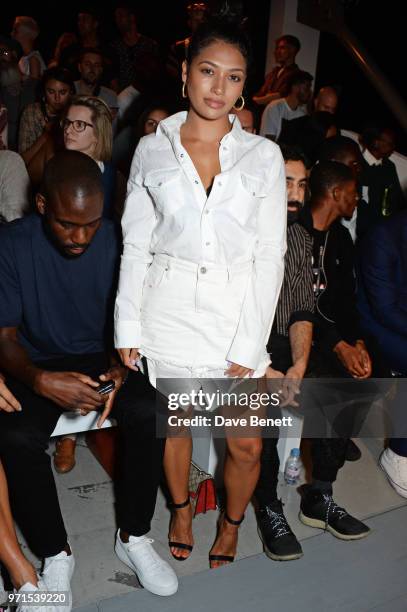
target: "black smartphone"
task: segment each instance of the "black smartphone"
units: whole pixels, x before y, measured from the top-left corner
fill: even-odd
[[[115,387],[115,381],[113,380],[109,380],[102,383],[95,389],[99,394],[104,395],[111,393],[114,389]]]

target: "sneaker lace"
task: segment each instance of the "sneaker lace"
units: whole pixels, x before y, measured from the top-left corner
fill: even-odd
[[[290,529],[283,513],[279,513],[272,510],[267,505],[266,510],[267,514],[270,520],[270,525],[275,533],[275,537],[281,537],[289,533],[290,533]]]
[[[326,527],[328,524],[330,515],[336,516],[341,519],[348,515],[345,509],[337,505],[332,496],[328,494],[323,494],[323,498],[326,505],[325,523]]]
[[[150,538],[146,538],[140,542],[134,542],[130,544],[128,548],[129,552],[138,548],[142,547],[143,561],[146,565],[146,569],[151,569],[155,567],[159,567],[162,562],[161,559],[152,546],[154,539]],[[144,546],[147,544],[149,546]]]

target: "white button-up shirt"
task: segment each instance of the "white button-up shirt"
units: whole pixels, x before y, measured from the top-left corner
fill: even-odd
[[[243,131],[236,115],[229,116],[233,127],[220,142],[219,154],[221,173],[214,178],[212,189],[208,197],[192,160],[180,141],[180,129],[186,118],[186,112],[181,112],[164,120],[159,124],[157,132],[141,139],[133,159],[128,186],[128,191],[122,223],[124,244],[115,312],[115,347],[120,348],[140,347],[141,338],[140,309],[145,275],[154,255],[163,255],[192,262],[204,269],[206,264],[228,267],[252,261],[253,266],[236,332],[227,359],[243,365],[251,362],[254,368],[263,355],[272,323],[284,273],[284,256],[286,248],[286,184],[284,163],[279,147],[266,139]]]

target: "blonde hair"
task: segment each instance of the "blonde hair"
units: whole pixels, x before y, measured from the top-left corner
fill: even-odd
[[[112,117],[110,109],[102,99],[92,96],[81,95],[73,97],[67,110],[74,106],[82,106],[91,110],[91,118],[97,141],[94,152],[94,157],[96,161],[107,162],[111,160],[112,154],[113,133],[112,132]]]

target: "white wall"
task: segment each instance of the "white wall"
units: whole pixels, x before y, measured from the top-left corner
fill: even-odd
[[[298,37],[301,43],[301,49],[297,56],[297,63],[301,69],[311,73],[315,77],[316,72],[319,41],[319,31],[304,25],[297,22],[297,0],[271,0],[270,16],[269,22],[268,45],[266,63],[266,73],[268,73],[275,64],[274,54],[275,40],[283,34],[290,34]]]

